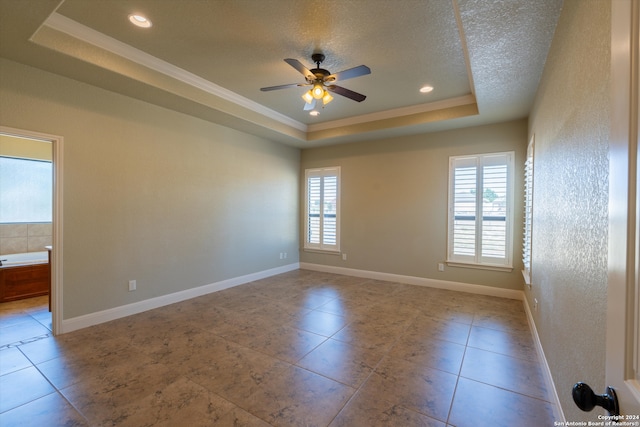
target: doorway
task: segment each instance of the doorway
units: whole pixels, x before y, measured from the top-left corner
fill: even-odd
[[[63,249],[62,240],[62,166],[63,138],[59,136],[0,126],[0,137],[12,143],[17,141],[17,144],[29,142],[29,141],[50,144],[52,186],[51,199],[51,232],[50,243],[51,248],[50,271],[50,278],[51,288],[49,296],[51,305],[51,330],[54,336],[62,332],[62,320],[63,316],[62,309],[63,294],[62,283],[62,253]],[[39,316],[44,316],[39,309],[31,309],[37,311]],[[29,302],[23,305],[29,309]]]

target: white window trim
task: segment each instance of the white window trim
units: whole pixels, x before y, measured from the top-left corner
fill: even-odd
[[[447,265],[458,267],[482,269],[484,270],[509,271],[513,271],[513,243],[514,181],[514,152],[500,152],[496,153],[491,153],[457,156],[451,156],[449,160],[448,209],[447,254]],[[502,155],[507,156],[507,202],[505,208],[506,232],[505,251],[506,255],[503,263],[488,262],[482,259],[480,252],[476,244],[475,256],[462,256],[453,254],[454,247],[453,243],[454,212],[454,165],[457,159],[468,159],[471,161],[481,161],[485,158]],[[481,206],[481,203],[476,203],[476,216],[478,223],[482,222],[481,215],[477,214]],[[481,202],[482,192],[477,190],[478,200]],[[481,177],[481,168],[478,168],[478,172]],[[476,239],[477,242],[479,235],[479,230]]]
[[[334,167],[305,169],[305,179],[304,184],[305,188],[304,207],[304,246],[304,251],[336,254],[340,253],[340,226],[341,220],[340,210],[341,204],[340,200],[341,196],[341,170],[339,166]],[[308,182],[310,177],[325,177],[328,176],[337,176],[336,203],[336,244],[332,245],[321,242],[317,244],[309,242],[309,211],[308,207],[309,187]],[[324,218],[321,214],[321,224],[323,224]],[[322,204],[319,212],[323,212]],[[324,200],[320,201],[323,205]]]

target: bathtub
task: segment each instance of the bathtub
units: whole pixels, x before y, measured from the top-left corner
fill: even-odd
[[[16,266],[38,264],[48,264],[48,255],[47,251],[42,251],[40,252],[34,252],[14,254],[0,255],[1,267]]]
[[[6,302],[50,294],[50,269],[48,251],[26,253],[0,255],[0,261],[2,264],[0,267],[0,302]]]

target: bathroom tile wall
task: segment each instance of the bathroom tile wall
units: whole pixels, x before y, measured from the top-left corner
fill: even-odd
[[[46,250],[44,247],[52,244],[52,223],[4,223],[0,224],[0,255],[16,253],[37,252]]]

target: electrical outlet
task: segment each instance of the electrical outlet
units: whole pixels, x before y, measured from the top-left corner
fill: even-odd
[[[537,298],[534,298],[534,311],[537,312],[538,310],[538,302]]]
[[[129,291],[135,291],[137,289],[137,285],[136,280],[129,280]]]
[[[443,272],[444,270],[444,263],[438,263],[438,271]]]
[[[348,254],[344,253],[342,255],[342,260],[345,261],[347,260],[347,255]]]

